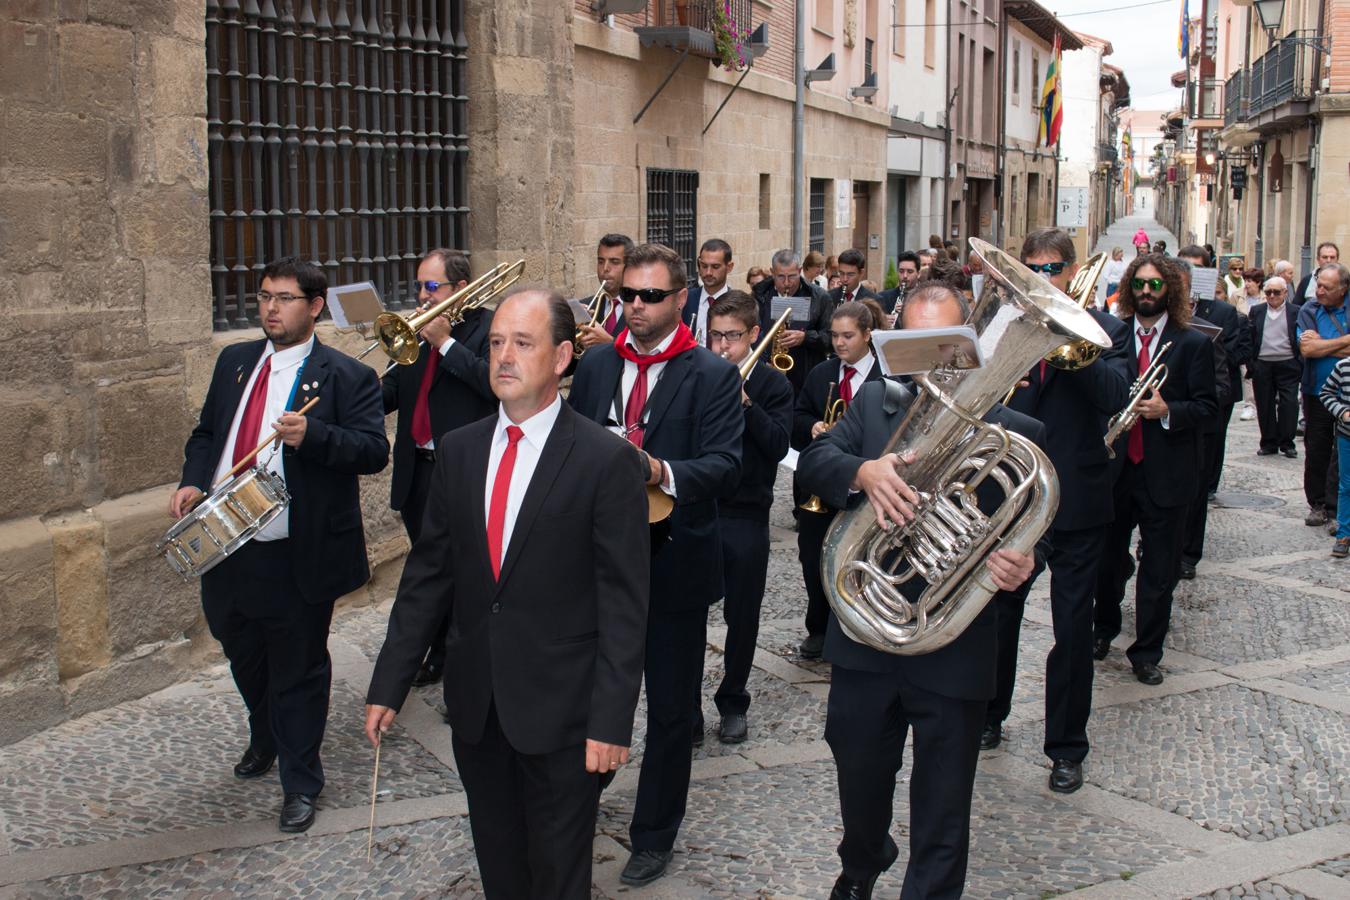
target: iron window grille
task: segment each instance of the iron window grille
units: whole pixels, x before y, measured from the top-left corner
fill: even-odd
[[[697,209],[698,173],[691,170],[647,169],[647,242],[664,244],[675,250],[685,262],[687,273],[691,280],[697,276]]]
[[[827,181],[823,179],[811,179],[809,183],[809,220],[808,249],[824,252],[825,248],[826,214],[826,195]]]

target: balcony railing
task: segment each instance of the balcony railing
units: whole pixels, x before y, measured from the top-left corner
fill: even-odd
[[[1201,81],[1192,81],[1189,86],[1188,110],[1191,119],[1219,119],[1224,108],[1224,99],[1225,83],[1218,79],[1205,79]]]
[[[1233,74],[1225,83],[1224,94],[1224,126],[1229,126],[1246,120],[1249,114],[1248,91],[1248,76],[1246,70],[1240,69]]]
[[[752,16],[750,0],[690,0],[686,3],[673,0],[657,0],[647,6],[647,27],[690,27],[711,33],[714,29],[715,10],[730,7],[730,17],[740,30],[749,30]]]
[[[1311,99],[1313,79],[1311,50],[1306,45],[1281,42],[1252,63],[1249,82],[1249,116],[1256,116],[1289,101],[1305,101]],[[1290,32],[1289,37],[1312,37],[1316,35],[1315,29]]]
[[[1109,165],[1114,164],[1118,158],[1118,152],[1116,146],[1110,143],[1103,142],[1098,144],[1097,153],[1099,163]]]

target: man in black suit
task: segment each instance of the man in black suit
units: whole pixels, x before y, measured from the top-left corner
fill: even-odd
[[[1265,301],[1249,308],[1248,326],[1251,349],[1250,368],[1260,433],[1259,455],[1273,455],[1279,451],[1291,459],[1298,457],[1294,442],[1298,416],[1298,391],[1303,362],[1296,333],[1300,306],[1288,297],[1289,287],[1283,278],[1273,275],[1263,285]]]
[[[837,308],[839,304],[871,298],[879,299],[878,294],[870,289],[862,286],[862,282],[866,279],[866,256],[860,251],[851,247],[839,254],[837,265],[841,283],[839,287],[830,292],[831,300]]]
[[[741,400],[744,422],[741,446],[741,479],[733,496],[718,503],[718,520],[723,560],[724,614],[727,630],[724,646],[724,675],[714,697],[720,715],[719,740],[723,743],[742,743],[748,735],[747,714],[751,698],[747,690],[757,639],[769,557],[769,515],[779,463],[788,450],[794,405],[791,388],[784,375],[768,364],[763,353],[743,381]],[[724,294],[711,309],[708,334],[710,350],[741,368],[759,339],[758,308],[752,296],[739,290]],[[696,698],[695,743],[701,743],[703,725],[701,687]]]
[[[620,297],[625,257],[634,247],[633,241],[626,234],[610,233],[599,238],[596,254],[596,277],[606,292],[602,299],[597,324],[593,326],[583,324],[581,338],[582,349],[613,342],[615,336],[625,327],[623,304]],[[594,292],[579,299],[588,305]]]
[[[792,428],[791,446],[800,452],[831,428],[825,421],[829,407],[840,401],[845,410],[866,382],[882,379],[883,375],[871,348],[872,315],[868,307],[858,300],[835,308],[829,332],[836,358],[823,361],[813,368],[796,400]],[[798,649],[804,659],[819,659],[824,646],[828,614],[828,605],[820,573],[821,544],[838,508],[815,511],[801,507],[812,494],[794,477],[794,501],[797,505],[799,559],[807,595],[807,608],[804,622],[807,633]]]
[[[824,656],[833,664],[825,733],[836,763],[844,833],[838,849],[843,870],[833,888],[830,900],[867,900],[878,877],[894,863],[899,851],[890,833],[895,783],[909,729],[914,729],[912,770],[910,774],[910,847],[901,898],[956,898],[963,892],[969,848],[969,818],[981,725],[995,685],[996,613],[992,602],[948,646],[922,655],[884,653],[849,638],[831,614]],[[898,472],[901,461],[893,454],[881,455],[912,403],[911,391],[892,380],[866,384],[837,426],[816,441],[802,454],[797,471],[805,486],[834,508],[856,510],[868,500],[872,509],[858,512],[897,526],[911,522],[917,497]],[[959,325],[965,318],[964,300],[944,285],[918,288],[904,307],[905,328]],[[1036,563],[1031,555],[1000,549],[980,561],[999,590],[1015,590],[1030,576]],[[984,418],[1044,445],[1044,429],[1035,421],[997,405]],[[977,503],[988,513],[1003,499],[991,478],[977,490]],[[901,590],[912,600],[925,585],[915,578]]]
[[[697,260],[699,278],[689,292],[689,296],[682,314],[682,320],[694,335],[699,346],[709,347],[707,336],[709,312],[713,303],[729,291],[727,280],[734,267],[731,246],[724,240],[714,238],[705,241],[701,247]]]
[[[559,396],[559,379],[571,362],[575,320],[561,294],[525,288],[504,299],[491,327],[491,384],[501,404],[497,415],[442,436],[423,533],[407,560],[367,698],[365,733],[375,746],[392,725],[441,619],[449,619],[444,692],[458,772],[465,787],[484,893],[488,898],[590,898],[592,846],[600,790],[627,757],[640,681],[648,600],[648,547],[642,461],[632,447],[570,410]]]
[[[306,831],[315,819],[315,801],[325,782],[319,751],[325,730],[332,668],[326,644],[335,601],[369,580],[357,475],[378,473],[387,464],[389,449],[380,409],[378,379],[370,368],[319,343],[312,332],[325,303],[327,281],[319,267],[290,256],[267,265],[256,300],[265,339],[231,345],[220,353],[197,426],[187,441],[181,482],[170,503],[170,515],[180,519],[274,428],[280,437],[251,463],[282,478],[292,499],[288,507],[248,542],[202,577],[203,611],[212,635],[220,642],[249,713],[250,744],[233,771],[237,778],[260,778],[278,758],[284,799],[279,824],[282,832]],[[317,395],[319,401],[303,416],[294,412]]]
[[[1299,282],[1293,296],[1289,299],[1295,304],[1300,306],[1316,298],[1315,287],[1315,281],[1317,273],[1323,266],[1339,262],[1339,248],[1334,242],[1324,241],[1317,246],[1316,251],[1317,263],[1313,271],[1305,275]],[[1273,273],[1279,276],[1279,270]]]
[[[806,318],[793,317],[783,331],[782,344],[789,352],[795,364],[787,375],[796,395],[801,390],[808,372],[827,357],[830,347],[828,332],[833,306],[830,294],[801,276],[801,258],[795,251],[786,249],[775,252],[771,260],[771,277],[754,286],[753,292],[760,309],[761,332],[766,333],[778,316],[773,313],[773,302],[776,297],[808,297],[808,310]]]
[[[884,310],[888,315],[900,313],[905,297],[917,284],[920,265],[919,256],[912,251],[904,251],[897,258],[896,264],[899,283],[896,287],[881,291],[878,296]]]
[[[487,338],[493,313],[488,309],[468,310],[463,321],[451,328],[447,317],[438,317],[426,325],[419,335],[424,343],[412,365],[394,367],[382,380],[384,413],[398,412],[391,484],[391,507],[400,513],[411,542],[415,544],[420,533],[436,457],[436,440],[442,434],[490,415],[496,403],[488,381]],[[441,302],[467,285],[470,274],[468,259],[460,252],[438,248],[427,253],[418,266],[419,304],[423,309]],[[414,682],[417,686],[439,682],[442,673],[446,626],[444,622]]]
[[[1052,791],[1071,794],[1083,785],[1082,765],[1089,749],[1086,727],[1090,713],[1093,675],[1093,599],[1106,528],[1112,519],[1111,492],[1114,475],[1103,440],[1109,418],[1125,405],[1131,380],[1130,331],[1119,319],[1089,307],[1088,312],[1112,339],[1112,347],[1083,369],[1064,371],[1041,361],[1013,395],[1008,407],[1039,420],[1046,428],[1046,448],[1060,482],[1060,502],[1050,534],[1051,608],[1055,642],[1046,660],[1046,723],[1043,750],[1052,763],[1049,786]],[[1029,580],[1019,591],[996,594],[998,613],[998,693],[989,706],[980,749],[997,748],[1002,736],[1001,724],[1010,713],[1017,668],[1017,652],[1026,596],[1033,582]],[[1062,229],[1043,227],[1026,235],[1021,260],[1060,290],[1066,292],[1078,268],[1073,240]]]
[[[1180,266],[1162,254],[1143,254],[1131,261],[1122,279],[1118,305],[1133,336],[1134,373],[1142,373],[1166,344],[1172,345],[1165,358],[1169,374],[1161,391],[1152,392],[1137,405],[1141,417],[1125,439],[1126,459],[1114,487],[1114,513],[1100,567],[1094,614],[1094,657],[1103,659],[1121,628],[1121,605],[1131,562],[1128,545],[1135,525],[1140,528],[1141,552],[1136,583],[1136,639],[1126,652],[1139,682],[1157,685],[1164,679],[1159,665],[1170,620],[1173,592],[1178,579],[1185,513],[1201,477],[1203,457],[1200,429],[1217,411],[1213,344],[1204,335],[1188,326],[1191,311]]]
[[[633,852],[620,877],[628,885],[648,884],[665,873],[686,807],[691,764],[694,705],[702,675],[708,607],[723,595],[721,545],[717,526],[718,500],[733,496],[740,477],[740,451],[743,422],[739,373],[734,366],[698,345],[680,316],[687,297],[685,265],[676,252],[660,244],[643,244],[627,255],[621,292],[629,327],[613,343],[585,354],[577,368],[568,401],[580,414],[625,436],[643,452],[649,486],[674,498],[674,513],[654,531],[651,565],[651,599],[645,665],[647,733],[630,836]]]

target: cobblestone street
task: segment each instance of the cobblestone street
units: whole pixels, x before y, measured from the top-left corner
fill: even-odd
[[[1017,696],[1004,745],[981,758],[975,792],[968,897],[1036,897],[1076,892],[1089,897],[1350,897],[1350,568],[1330,558],[1331,537],[1302,523],[1301,460],[1256,456],[1256,424],[1234,416],[1223,480],[1198,578],[1179,585],[1161,687],[1138,684],[1122,654],[1128,634],[1097,670],[1085,788],[1069,797],[1049,793],[1042,743],[1044,658],[1051,641],[1046,579],[1035,587],[1023,631]],[[330,642],[336,675],[324,757],[328,781],[315,828],[297,837],[276,830],[279,790],[275,771],[256,782],[237,782],[229,771],[245,744],[243,709],[223,665],[150,697],[75,719],[8,747],[0,759],[0,897],[467,897],[479,894],[464,797],[453,767],[448,731],[437,713],[438,687],[412,698],[383,751],[374,861],[365,859],[372,754],[360,733],[361,701],[391,601],[338,615]],[[773,556],[752,693],[749,741],[731,748],[718,743],[712,693],[721,673],[720,612],[712,612],[705,687],[706,744],[696,755],[690,806],[669,875],[648,889],[628,890],[619,884],[638,769],[630,764],[604,796],[595,848],[597,896],[690,897],[735,895],[824,898],[838,871],[835,849],[840,833],[833,764],[822,734],[829,669],[796,656],[804,604],[785,478],[780,478]],[[897,792],[895,832],[902,858],[878,883],[878,896],[896,897],[903,872],[909,816],[906,781]]]

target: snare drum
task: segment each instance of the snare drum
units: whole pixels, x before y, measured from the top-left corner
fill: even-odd
[[[265,469],[251,467],[211,493],[170,529],[155,548],[185,580],[193,576],[200,576],[217,565],[275,519],[289,504],[290,496],[281,477]]]

